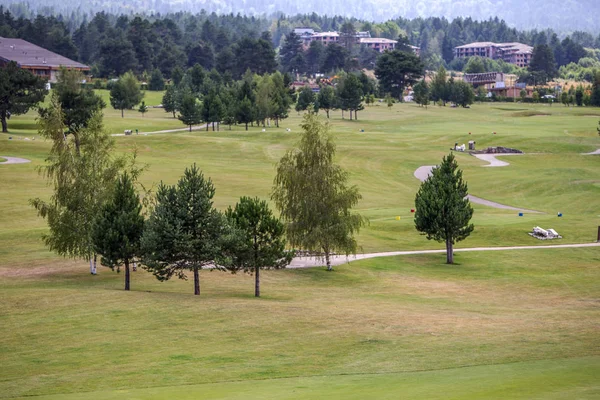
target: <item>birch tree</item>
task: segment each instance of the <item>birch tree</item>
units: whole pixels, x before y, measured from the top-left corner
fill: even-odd
[[[86,125],[79,132],[79,151],[72,135],[66,136],[64,117],[58,96],[54,93],[50,104],[43,116],[39,118],[39,134],[52,142],[50,153],[46,159],[46,164],[39,169],[40,174],[46,178],[53,187],[53,193],[49,200],[38,198],[30,200],[31,204],[48,223],[49,231],[41,237],[50,250],[64,257],[89,259],[91,273],[96,275],[96,255],[93,248],[92,235],[92,225],[95,217],[110,194],[119,171],[125,166],[125,159],[112,157],[115,142],[103,128],[101,111],[96,111],[90,118]]]
[[[357,186],[348,186],[348,173],[338,165],[334,164],[335,148],[333,138],[329,132],[329,125],[325,123],[311,110],[305,115],[301,125],[303,132],[298,148],[287,152],[278,164],[272,197],[286,225],[286,235],[291,245],[316,253],[325,260],[328,270],[332,270],[330,260],[332,253],[338,251],[347,255],[356,253],[357,243],[354,236],[365,222],[363,218],[351,210],[361,198]]]

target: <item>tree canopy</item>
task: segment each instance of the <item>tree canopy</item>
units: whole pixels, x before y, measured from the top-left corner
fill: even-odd
[[[424,75],[424,66],[420,59],[412,53],[395,50],[391,51],[386,51],[377,61],[375,69],[375,74],[379,80],[382,91],[389,93],[394,97],[401,100],[403,92],[407,85],[411,85]]]
[[[135,106],[140,103],[144,96],[140,89],[138,80],[137,79],[132,72],[127,72],[117,80],[113,85],[110,91],[110,102],[114,109],[121,110],[122,118],[124,115],[124,109],[131,109]]]
[[[27,113],[33,107],[44,100],[47,93],[45,79],[36,76],[27,70],[19,68],[15,62],[10,62],[0,69],[0,119],[2,126],[2,132],[8,132],[8,127],[7,120],[12,115],[18,115]]]

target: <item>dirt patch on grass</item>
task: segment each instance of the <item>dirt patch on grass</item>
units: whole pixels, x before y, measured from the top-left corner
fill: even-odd
[[[77,261],[66,261],[68,262],[58,264],[56,263],[49,263],[25,267],[17,266],[6,266],[0,267],[0,278],[43,278],[73,272],[84,272],[87,265],[85,262]]]
[[[527,110],[526,111],[522,111],[511,114],[512,117],[535,117],[548,116],[552,115],[552,114],[539,111]]]
[[[523,108],[513,108],[499,107],[495,107],[493,108],[498,110],[505,111],[526,111],[529,109]]]

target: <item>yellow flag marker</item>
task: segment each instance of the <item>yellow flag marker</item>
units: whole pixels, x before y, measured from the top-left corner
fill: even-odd
[[[396,216],[396,220],[400,220],[402,218],[400,216]]]

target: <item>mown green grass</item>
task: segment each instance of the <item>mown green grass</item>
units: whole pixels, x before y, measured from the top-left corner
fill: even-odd
[[[35,170],[44,163],[50,144],[37,138],[34,113],[10,119],[10,135],[0,134],[0,154],[31,159],[32,163],[0,166],[0,397],[77,393],[72,398],[261,398],[370,397],[384,398],[407,392],[407,397],[440,398],[456,390],[455,398],[547,398],[598,397],[598,385],[592,379],[599,366],[598,315],[600,252],[598,248],[456,254],[457,266],[447,267],[441,254],[366,260],[340,267],[333,274],[318,269],[265,272],[263,276],[263,299],[252,298],[252,277],[214,272],[202,272],[202,296],[194,298],[190,281],[159,282],[141,270],[134,274],[131,293],[122,292],[122,276],[103,268],[98,276],[88,276],[86,262],[64,260],[48,252],[39,238],[47,228],[27,202],[34,197],[49,198],[51,190]],[[477,148],[497,145],[522,149],[527,155],[507,157],[510,167],[484,168],[485,163],[464,153],[457,156],[472,194],[498,202],[545,212],[518,217],[516,212],[475,205],[475,232],[458,247],[546,244],[526,235],[533,226],[552,227],[564,236],[558,244],[595,241],[599,221],[600,157],[579,155],[600,147],[596,129],[600,113],[599,109],[519,105],[478,104],[467,110],[401,104],[393,107],[373,106],[359,113],[359,121],[341,120],[339,113],[332,113],[332,130],[336,136],[338,162],[349,171],[351,184],[356,184],[364,197],[356,209],[371,220],[357,238],[364,251],[378,251],[443,248],[415,232],[410,212],[420,182],[412,174],[418,166],[437,164],[455,142],[477,141]],[[244,195],[269,198],[277,160],[298,141],[300,116],[294,113],[277,128],[224,129],[219,132],[183,132],[115,138],[119,152],[138,150],[141,161],[150,165],[142,180],[148,187],[161,181],[171,184],[194,162],[216,183],[215,205],[222,210]],[[153,109],[143,119],[151,130],[184,127],[161,109]],[[106,125],[117,134],[142,117],[129,110],[122,120],[119,110],[106,110]]]
[[[413,399],[542,399],[593,398],[600,396],[600,389],[597,379],[600,370],[597,357],[561,360],[546,360],[503,365],[491,365],[432,371],[396,374],[358,375],[337,375],[219,383],[173,387],[162,387],[99,392],[79,393],[72,395],[54,395],[35,397],[40,400],[79,399],[109,400],[131,398],[142,400],[177,399],[183,400],[200,398],[226,400],[255,398],[300,399],[331,398],[356,399],[374,398],[381,399],[395,399],[399,397]]]
[[[600,340],[597,335],[600,252],[596,249],[561,249],[507,252],[491,255],[484,253],[457,253],[457,265],[449,268],[437,254],[367,260],[338,267],[333,274],[320,269],[274,271],[263,273],[263,299],[252,298],[252,277],[209,271],[201,273],[203,295],[194,298],[190,281],[158,282],[143,270],[133,274],[132,293],[122,292],[123,276],[103,269],[94,277],[84,273],[80,264],[64,263],[3,273],[0,283],[0,341],[2,392],[6,396],[69,393],[307,376],[352,375],[424,371],[537,360],[591,357],[590,363],[599,361]],[[170,389],[156,389],[166,395]],[[574,373],[575,381],[583,376]]]

